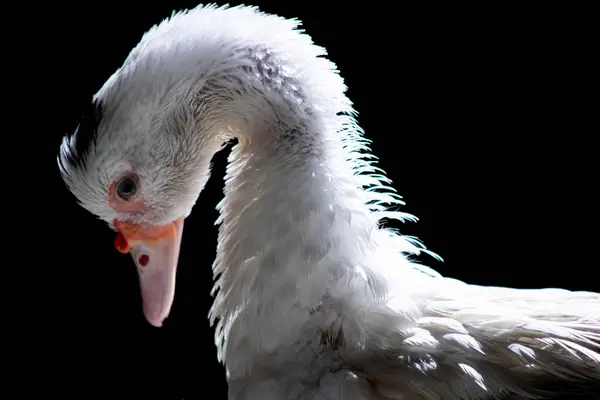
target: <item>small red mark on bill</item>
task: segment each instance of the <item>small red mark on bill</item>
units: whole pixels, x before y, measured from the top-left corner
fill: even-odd
[[[138,258],[138,260],[139,264],[143,267],[144,267],[148,264],[150,260],[148,255],[144,254]]]

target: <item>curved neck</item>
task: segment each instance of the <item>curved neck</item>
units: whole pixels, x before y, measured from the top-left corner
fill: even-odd
[[[359,279],[364,282],[363,295],[372,296],[366,278],[372,272],[362,270],[356,263],[368,254],[371,232],[377,228],[377,219],[364,203],[370,199],[361,187],[366,181],[354,175],[349,146],[344,148],[344,129],[348,128],[349,119],[285,96],[286,90],[266,92],[240,88],[241,96],[223,104],[220,109],[229,110],[222,117],[223,125],[213,133],[224,136],[224,126],[230,127],[229,134],[240,139],[230,155],[225,180],[225,195],[218,207],[221,215],[216,259],[213,268],[218,278],[214,289],[220,288],[211,311],[211,320],[220,319],[216,337],[221,357],[225,358],[225,351],[249,340],[254,341],[255,346],[244,346],[232,352],[236,357],[236,363],[244,363],[244,358],[240,353],[250,348],[268,351],[302,327],[311,310],[315,310],[327,295],[335,294],[340,282]],[[287,321],[283,323],[266,323],[265,319]],[[353,286],[356,291],[362,288],[357,281]],[[228,368],[233,368],[228,359]]]

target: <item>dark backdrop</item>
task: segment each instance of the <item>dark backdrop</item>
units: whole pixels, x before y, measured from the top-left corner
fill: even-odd
[[[598,261],[594,256],[596,231],[587,229],[595,215],[596,153],[591,136],[594,131],[583,121],[591,115],[592,105],[587,100],[590,51],[582,42],[588,27],[564,10],[443,6],[428,4],[419,8],[395,5],[294,1],[260,1],[262,10],[304,20],[304,27],[339,66],[376,156],[407,204],[404,210],[421,218],[417,224],[395,225],[404,233],[417,236],[446,261],[442,264],[426,256],[421,260],[447,275],[476,284],[522,287],[554,287],[598,291],[600,286],[594,276]],[[174,1],[161,4],[85,2],[76,4],[19,5],[5,15],[4,86],[16,92],[5,112],[5,136],[17,142],[4,148],[9,163],[5,199],[19,208],[9,208],[11,243],[6,253],[21,258],[5,261],[7,272],[16,273],[17,279],[5,278],[7,332],[14,333],[5,345],[11,371],[23,394],[38,390],[63,397],[89,398],[96,393],[111,393],[111,397],[180,399],[227,398],[224,370],[218,363],[207,318],[216,242],[216,202],[221,198],[226,151],[218,154],[214,173],[186,224],[173,309],[162,330],[150,327],[143,319],[136,273],[130,258],[113,251],[111,230],[78,206],[59,178],[56,157],[62,135],[73,132],[78,118],[100,86],[121,63],[146,30],[178,9],[196,6],[192,1]]]

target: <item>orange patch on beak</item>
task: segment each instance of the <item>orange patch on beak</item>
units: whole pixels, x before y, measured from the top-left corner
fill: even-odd
[[[113,222],[115,227],[118,231],[115,241],[115,248],[120,252],[124,254],[129,252],[132,244],[142,241],[148,244],[152,244],[170,236],[176,236],[176,226],[172,223],[161,226],[143,226],[133,223],[120,221],[115,219]]]

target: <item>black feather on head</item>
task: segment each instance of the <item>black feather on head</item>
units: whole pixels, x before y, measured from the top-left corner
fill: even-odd
[[[68,138],[62,144],[64,157],[61,162],[63,161],[69,164],[69,168],[76,169],[85,168],[85,159],[92,147],[95,145],[97,137],[97,130],[103,115],[103,106],[100,100],[95,99],[91,103],[80,119],[79,123],[74,133]]]

